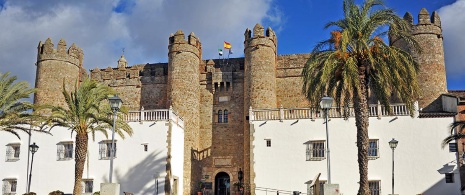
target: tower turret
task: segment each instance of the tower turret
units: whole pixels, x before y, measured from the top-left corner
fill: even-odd
[[[196,176],[195,172],[200,170],[193,168],[191,150],[198,148],[199,132],[200,121],[199,117],[200,103],[200,88],[199,83],[200,73],[199,68],[201,60],[201,44],[199,39],[193,33],[189,34],[186,41],[183,31],[179,30],[175,34],[170,36],[168,50],[168,93],[169,103],[185,121],[185,143],[184,147],[185,151],[184,160],[184,189],[188,192],[196,186],[192,180],[191,176]]]
[[[445,67],[443,41],[441,23],[439,15],[435,11],[431,16],[425,8],[423,8],[418,15],[418,24],[414,24],[412,15],[407,12],[403,18],[411,24],[411,32],[415,39],[419,44],[422,50],[421,53],[412,50],[408,50],[405,42],[401,40],[392,40],[391,44],[398,47],[409,51],[413,56],[419,65],[418,82],[421,90],[419,100],[419,106],[423,111],[428,112],[440,111],[442,107],[440,99],[440,95],[447,92],[446,74]]]
[[[76,83],[78,83],[81,75],[87,75],[81,71],[83,71],[82,64],[84,55],[81,49],[74,44],[68,49],[67,48],[65,40],[61,39],[58,43],[57,49],[55,49],[51,39],[49,38],[44,42],[46,43],[39,42],[36,66],[36,79],[35,86],[37,90],[34,97],[34,104],[46,105],[44,104],[59,106],[65,106],[64,98],[62,94],[62,87],[65,83],[66,90],[69,91],[74,89]]]
[[[244,100],[244,113],[249,113],[249,108],[251,107],[255,109],[260,108],[277,108],[276,85],[277,48],[277,39],[273,30],[269,27],[265,32],[264,27],[257,23],[253,29],[253,35],[251,29],[246,29],[244,36],[245,36],[244,47]],[[253,163],[250,162],[250,155],[251,141],[249,136],[250,134],[250,127],[248,123],[244,123],[244,148],[243,155],[244,157],[243,172],[248,176],[244,177],[244,184],[249,184],[251,189],[255,188],[253,167]]]
[[[264,27],[259,24],[256,24],[253,30],[253,37],[250,30],[248,28],[245,32],[244,50],[245,56],[245,80],[244,84],[245,96],[244,95],[246,110],[250,107],[257,108],[277,108],[276,93],[276,78],[277,44],[277,39],[274,32],[270,27],[264,32]]]

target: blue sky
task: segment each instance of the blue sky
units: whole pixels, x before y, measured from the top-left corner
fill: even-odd
[[[186,34],[193,32],[201,39],[203,51],[203,60],[217,58],[217,49],[222,47],[223,40],[232,43],[234,54],[230,57],[243,57],[243,35],[246,28],[253,28],[256,23],[260,23],[265,27],[271,26],[276,32],[278,37],[278,54],[309,53],[316,43],[327,38],[329,30],[322,29],[327,22],[342,18],[342,0],[297,0],[291,1],[279,0],[230,0],[226,1],[212,0],[102,0],[98,1],[90,0],[71,1],[53,0],[0,0],[0,24],[3,28],[0,34],[0,72],[10,71],[14,75],[34,85],[35,73],[36,48],[38,43],[50,37],[55,44],[63,37],[69,46],[73,43],[84,50],[84,65],[86,69],[115,67],[124,47],[129,65],[162,62],[167,62],[167,45],[169,35],[180,29]],[[442,21],[446,59],[446,65],[449,89],[465,89],[465,54],[465,36],[461,36],[465,29],[465,0],[388,0],[384,3],[402,16],[408,10],[416,18],[421,8],[425,7],[429,12],[438,11]],[[361,0],[355,0],[361,4]]]

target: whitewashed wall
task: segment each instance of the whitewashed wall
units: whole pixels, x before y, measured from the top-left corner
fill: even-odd
[[[458,172],[455,173],[455,183],[445,183],[445,176],[438,173],[438,169],[450,162],[456,163],[456,153],[449,153],[448,148],[442,149],[441,142],[448,134],[448,126],[453,121],[452,117],[444,118],[412,118],[408,116],[400,116],[396,117],[370,118],[369,135],[370,139],[379,139],[379,159],[369,161],[369,180],[381,180],[381,194],[391,194],[392,151],[388,143],[393,137],[399,142],[395,152],[395,194],[447,194],[451,195],[460,194],[460,180]],[[317,173],[321,173],[320,180],[327,180],[327,161],[306,161],[306,147],[305,142],[312,140],[326,140],[324,119],[318,118],[313,121],[309,119],[282,120],[254,121],[250,124],[254,128],[253,135],[253,165],[256,176],[254,182],[258,188],[278,189],[283,193],[293,191],[307,192],[307,186],[305,182],[312,180]],[[329,135],[331,154],[331,177],[332,183],[339,184],[341,193],[348,195],[357,194],[359,178],[357,156],[355,119],[344,120],[340,118],[331,118],[329,124]],[[256,195],[275,194],[276,191],[255,190]],[[271,139],[271,147],[266,147],[266,139]]]
[[[145,123],[133,122],[129,123],[135,132],[132,137],[127,136],[123,141],[116,133],[115,138],[117,145],[117,153],[114,162],[113,182],[121,184],[121,192],[131,192],[135,194],[157,194],[165,194],[166,169],[168,153],[168,130],[172,130],[171,139],[172,151],[171,149],[172,162],[171,167],[173,175],[178,177],[182,187],[182,171],[184,134],[183,128],[171,121],[143,122]],[[74,184],[74,159],[66,161],[57,161],[57,143],[64,141],[75,141],[69,130],[57,127],[51,130],[52,135],[33,133],[31,143],[34,142],[40,147],[34,158],[34,163],[32,173],[31,191],[41,194],[46,194],[55,190],[60,190],[66,193],[72,193]],[[0,179],[9,178],[16,178],[18,183],[17,194],[25,194],[27,187],[27,172],[28,138],[27,134],[22,133],[19,141],[14,135],[2,132],[0,138],[0,151],[5,155],[0,155]],[[110,160],[99,160],[99,142],[103,140],[111,140],[111,130],[107,138],[101,133],[97,133],[94,142],[89,135],[89,167],[84,169],[83,178],[90,178],[94,180],[94,192],[100,190],[100,183],[108,182],[109,178]],[[21,146],[20,160],[15,162],[6,162],[6,144],[20,142]],[[144,151],[143,143],[148,145],[148,151]],[[182,193],[182,189],[178,187],[178,192]],[[156,184],[158,179],[158,187]]]

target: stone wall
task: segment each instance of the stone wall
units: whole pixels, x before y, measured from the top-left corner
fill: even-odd
[[[282,106],[286,108],[302,108],[310,106],[308,101],[302,93],[302,80],[301,73],[303,68],[309,57],[309,54],[293,54],[291,55],[278,56],[277,74],[276,85],[277,101],[278,105]]]

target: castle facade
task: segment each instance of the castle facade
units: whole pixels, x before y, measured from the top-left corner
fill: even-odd
[[[254,179],[258,173],[254,169],[254,160],[258,155],[254,149],[254,126],[253,120],[257,121],[257,116],[251,116],[251,110],[258,110],[282,108],[309,108],[310,104],[301,92],[302,81],[301,72],[310,54],[278,55],[278,38],[273,30],[257,24],[251,29],[246,29],[244,36],[244,58],[219,59],[202,59],[202,44],[193,32],[186,36],[181,30],[168,37],[168,62],[140,64],[129,66],[123,55],[118,61],[117,66],[104,69],[96,68],[90,71],[90,77],[115,89],[126,107],[132,110],[174,109],[184,120],[184,155],[183,182],[184,194],[191,194],[198,190],[198,182],[203,182],[214,192],[226,190],[225,183],[229,182],[228,190],[234,191],[232,184],[238,182],[238,170],[243,171],[244,176],[241,182],[245,184],[247,193],[254,193]],[[412,23],[411,32],[423,49],[422,53],[412,53],[420,65],[418,77],[422,95],[419,99],[420,117],[426,118],[444,112],[440,95],[447,93],[442,34],[440,19],[436,12],[431,15],[423,8],[418,16],[419,22],[414,25],[412,16],[408,13],[404,18]],[[60,93],[63,82],[69,91],[81,79],[88,76],[83,67],[84,52],[73,44],[68,50],[65,40],[60,40],[56,49],[51,40],[47,39],[44,43],[40,42],[38,47],[36,84],[37,92],[34,99],[35,104],[65,105]],[[407,49],[401,40],[391,40],[391,44]]]

